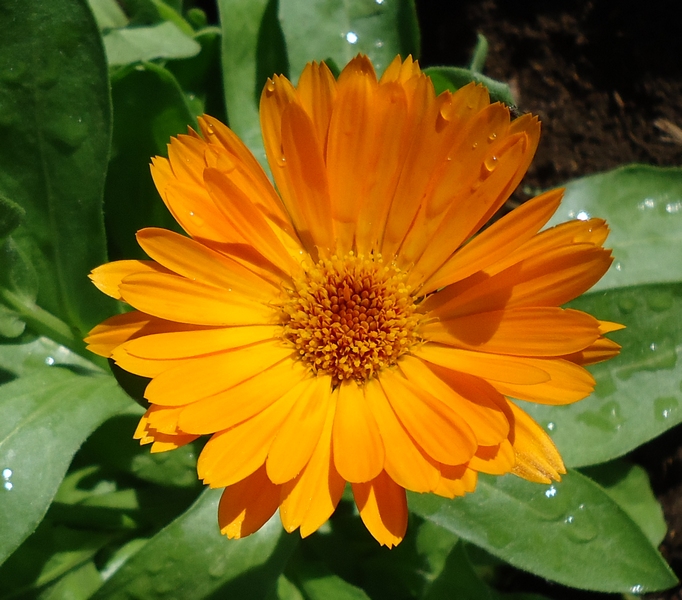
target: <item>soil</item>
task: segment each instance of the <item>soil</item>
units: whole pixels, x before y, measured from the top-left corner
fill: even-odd
[[[468,65],[478,32],[486,37],[490,46],[484,74],[511,84],[520,112],[538,114],[543,124],[543,134],[535,160],[514,199],[521,202],[538,190],[554,187],[576,177],[607,170],[632,162],[669,166],[682,165],[682,36],[679,32],[679,0],[635,1],[589,0],[517,1],[493,0],[417,0],[417,8],[422,34],[421,66]],[[637,450],[630,458],[647,468],[654,491],[663,507],[669,530],[660,551],[682,579],[682,432],[680,426]],[[518,572],[510,573],[503,584],[510,591],[534,591],[555,599],[592,600],[614,596],[577,592]],[[682,586],[646,597],[650,600],[682,600]]]

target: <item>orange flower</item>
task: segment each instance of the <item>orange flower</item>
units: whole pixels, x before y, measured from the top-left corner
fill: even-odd
[[[522,179],[536,149],[540,128],[537,119],[527,115],[512,121],[505,105],[490,103],[486,88],[474,85],[438,96],[416,62],[396,58],[378,82],[368,58],[358,55],[335,81],[325,64],[308,64],[295,88],[284,76],[269,80],[261,98],[261,124],[267,155],[278,192],[244,144],[225,126],[208,116],[199,119],[202,137],[194,132],[171,140],[168,159],[155,157],[151,173],[163,200],[189,237],[160,229],[143,229],[136,237],[151,261],[118,261],[95,268],[91,277],[100,290],[131,305],[136,310],[110,318],[89,333],[89,348],[133,373],[152,379],[144,395],[151,404],[134,435],[156,452],[174,449],[202,435],[211,435],[198,460],[198,476],[212,487],[225,487],[218,514],[222,532],[235,539],[260,528],[279,507],[284,529],[310,535],[330,517],[349,481],[364,524],[379,542],[392,547],[404,537],[407,520],[406,489],[453,498],[475,489],[478,473],[513,473],[536,483],[558,480],[565,467],[549,436],[510,399],[563,405],[587,397],[595,383],[583,365],[615,356],[619,346],[601,336],[620,327],[560,306],[587,290],[607,271],[612,258],[602,246],[608,232],[603,220],[575,221],[538,233],[559,205],[562,190],[553,190],[535,198],[479,233]]]

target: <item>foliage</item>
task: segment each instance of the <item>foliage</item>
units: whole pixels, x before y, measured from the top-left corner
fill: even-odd
[[[678,357],[682,343],[682,170],[632,166],[570,182],[556,221],[597,216],[608,219],[617,263],[596,288],[572,304],[603,319],[623,322],[628,328],[612,335],[624,348],[619,358],[591,369],[599,383],[593,397],[568,407],[523,406],[551,433],[571,469],[561,483],[545,487],[513,477],[482,478],[475,494],[454,501],[413,494],[409,502],[412,515],[407,540],[393,552],[378,547],[361,525],[351,503],[343,501],[330,523],[306,540],[284,533],[276,519],[250,538],[231,542],[219,534],[216,521],[217,491],[202,491],[195,478],[197,444],[169,454],[150,455],[130,439],[141,409],[124,395],[106,365],[86,353],[81,340],[88,329],[117,309],[86,280],[89,270],[111,258],[138,256],[133,233],[144,225],[175,227],[155,193],[146,167],[150,156],[164,153],[169,136],[185,131],[204,110],[226,119],[260,159],[264,158],[257,117],[258,96],[267,76],[280,71],[295,81],[306,61],[325,60],[337,70],[359,51],[368,54],[380,72],[395,54],[418,55],[419,33],[413,0],[218,0],[220,27],[206,25],[207,17],[189,0],[135,0],[123,11],[115,0],[3,0],[0,4],[0,131],[0,415],[0,582],[0,598],[203,598],[220,597],[298,599],[503,598],[494,586],[502,561],[565,585],[598,591],[639,594],[672,586],[677,581],[656,548],[666,528],[644,472],[620,457],[682,421],[682,391]],[[486,45],[481,39],[470,68],[436,67],[429,71],[438,89],[453,89],[473,80],[488,85],[494,98],[514,104],[507,85],[482,76]]]

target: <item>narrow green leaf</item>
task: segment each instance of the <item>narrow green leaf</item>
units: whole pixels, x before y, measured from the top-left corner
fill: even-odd
[[[587,294],[570,303],[571,307],[585,311],[601,319],[625,324],[627,328],[607,336],[623,346],[620,355],[608,361],[589,367],[597,382],[595,392],[585,400],[566,406],[553,406],[524,403],[519,404],[540,423],[552,436],[567,464],[574,467],[600,463],[620,456],[682,422],[682,283],[638,286]]]
[[[53,585],[42,591],[36,600],[88,600],[99,587],[102,583],[102,578],[94,562],[91,560],[68,573]]]
[[[470,65],[470,70],[477,73],[482,73],[484,69],[489,47],[488,41],[483,34],[479,33],[477,35],[477,42],[475,47]]]
[[[283,38],[276,19],[272,18],[277,6],[277,0],[218,0],[218,5],[222,31],[222,58],[223,80],[227,115],[230,126],[260,161],[262,165],[266,166],[265,154],[260,129],[258,110],[260,93],[264,84],[262,63],[268,59],[282,60],[286,61],[286,50],[283,44]],[[278,65],[286,66],[286,62]]]
[[[172,74],[164,68],[150,63],[122,68],[112,76],[112,97],[114,114],[113,149],[105,189],[105,215],[110,257],[114,259],[147,258],[135,241],[135,233],[144,227],[154,226],[177,230],[178,226],[161,199],[154,185],[149,168],[151,157],[158,155],[167,155],[167,146],[171,136],[187,132],[187,126],[197,127],[196,120],[191,112],[184,94]]]
[[[25,216],[25,210],[19,205],[7,198],[0,195],[0,241],[17,228]]]
[[[105,260],[105,250],[101,200],[110,142],[110,110],[107,72],[99,33],[85,0],[55,0],[48,2],[32,2],[29,10],[24,0],[6,0],[0,13],[0,28],[3,32],[3,42],[0,46],[0,129],[3,141],[0,152],[0,193],[22,206],[26,213],[25,221],[15,232],[15,239],[26,252],[38,272],[40,285],[37,304],[82,333],[111,312],[112,303],[88,283],[87,272]]]
[[[478,83],[483,85],[488,89],[492,102],[502,102],[510,106],[516,106],[516,102],[512,95],[511,91],[508,84],[494,80],[473,70],[457,67],[452,67],[444,66],[442,67],[431,67],[424,69],[425,73],[431,78],[437,93],[441,93],[446,90],[454,91],[472,82]]]
[[[566,187],[566,193],[561,206],[549,224],[553,225],[574,218],[585,219],[591,217],[605,218],[612,230],[606,245],[612,248],[615,261],[608,273],[594,286],[593,291],[652,283],[675,282],[682,281],[682,263],[679,259],[682,254],[682,168],[664,168],[642,165],[630,165],[604,173],[590,176],[570,182]]]
[[[0,490],[3,508],[0,512],[0,563],[4,561],[35,528],[45,514],[74,454],[89,434],[103,421],[125,408],[129,401],[116,385],[112,377],[104,376],[87,376],[77,375],[66,369],[52,366],[37,370],[31,375],[0,386],[0,414],[4,415],[0,423],[0,468],[3,478]]]
[[[286,44],[292,78],[296,81],[306,63],[315,60],[319,61],[331,58],[341,68],[355,56],[360,53],[368,55],[378,73],[382,72],[399,53],[405,59],[409,54],[418,59],[419,49],[418,37],[413,33],[417,30],[414,2],[410,0],[377,1],[373,0],[350,0],[343,2],[332,0],[279,0],[279,16]]]
[[[105,34],[103,39],[109,66],[124,65],[156,59],[185,58],[195,56],[201,49],[198,43],[181,30],[173,22],[166,21],[146,27],[133,27],[112,30]]]
[[[667,528],[662,509],[655,497],[651,488],[648,476],[644,468],[618,460],[581,470],[583,473],[598,483],[619,505],[643,531],[653,546],[658,547],[666,536]]]
[[[127,599],[134,595],[150,600],[165,599],[171,591],[177,598],[263,598],[273,589],[297,538],[285,533],[277,515],[256,533],[242,540],[229,540],[220,534],[217,519],[217,511],[221,490],[207,490],[186,512],[155,536],[115,572],[93,598],[99,599]]]
[[[503,477],[480,476],[476,492],[451,501],[432,495],[410,494],[409,505],[413,512],[436,523],[517,567],[569,586],[605,592],[636,593],[665,589],[677,582],[671,570],[640,529],[598,485],[576,472],[569,472],[561,482],[550,486],[530,483],[510,475]]]

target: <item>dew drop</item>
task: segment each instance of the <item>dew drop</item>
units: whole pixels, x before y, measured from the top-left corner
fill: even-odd
[[[345,36],[346,41],[351,44],[356,44],[358,41],[358,36],[356,33],[351,31],[352,32],[348,32]]]
[[[643,210],[652,209],[655,207],[655,200],[652,198],[646,198],[638,204],[638,206],[639,210]]]
[[[624,314],[628,314],[633,312],[638,306],[638,302],[634,297],[630,296],[626,296],[618,299],[618,305],[620,309]]]
[[[580,543],[585,543],[594,539],[597,535],[597,529],[594,521],[585,504],[580,504],[577,509],[566,515],[564,522],[568,527],[567,532],[568,536],[574,541]]]
[[[583,221],[585,221],[589,220],[590,216],[588,212],[581,210],[576,215],[576,219]]]
[[[2,477],[4,480],[8,480],[12,477],[13,473],[12,469],[6,468],[2,470]]]
[[[667,397],[660,397],[655,399],[653,408],[654,412],[654,417],[659,421],[664,421],[670,417],[676,411],[679,406],[678,400],[675,397],[669,396]]]
[[[622,268],[622,264],[620,261],[616,261],[614,265],[614,269],[619,272],[621,272],[623,267]]]
[[[8,491],[11,491],[13,488],[13,484],[10,482],[9,481],[5,481],[3,485],[4,489]]]
[[[55,360],[53,357],[49,356],[45,358],[45,364],[49,366],[53,366],[55,364]]]
[[[275,83],[273,80],[269,79],[268,80],[266,84],[266,92],[270,93],[274,93],[275,89]]]
[[[555,423],[553,422],[549,422],[546,427],[548,431],[554,431],[556,427]]]
[[[551,498],[555,496],[557,492],[557,491],[554,485],[551,485],[550,488],[545,491],[545,495],[547,498]]]
[[[192,211],[190,211],[189,215],[192,217],[196,216],[194,215],[196,214]]]
[[[493,133],[489,135],[488,139],[491,143],[493,141],[497,138],[497,134],[493,132]]]
[[[666,204],[665,209],[668,214],[675,214],[679,212],[682,208],[682,201],[678,200]]]
[[[286,157],[282,155],[283,156],[278,157],[277,161],[277,165],[282,168],[286,167]]]
[[[644,593],[645,589],[643,585],[639,584],[635,585],[634,585],[630,588],[630,592],[634,594],[640,594]]]
[[[654,342],[653,342],[649,345],[649,349],[654,352],[657,350],[657,344]]]
[[[220,578],[225,574],[227,566],[226,561],[221,557],[208,567],[208,574],[215,578]]]
[[[385,43],[381,40],[376,40],[374,44],[375,47],[378,48],[382,48],[384,44]]]
[[[382,5],[383,4],[385,0],[375,0],[376,4]]]
[[[474,142],[472,145],[472,149],[475,150],[478,146],[478,142]]]
[[[493,156],[488,158],[484,161],[485,166],[488,171],[492,171],[496,168],[498,160],[497,156]]]

